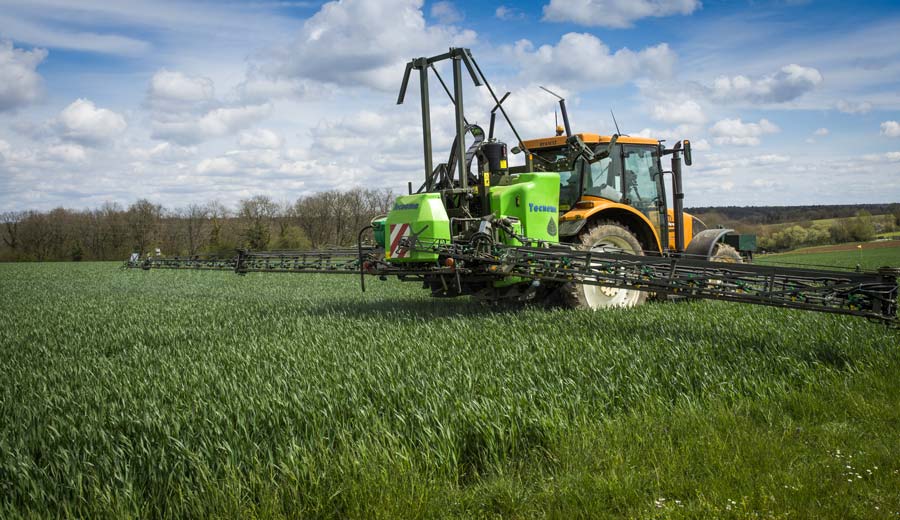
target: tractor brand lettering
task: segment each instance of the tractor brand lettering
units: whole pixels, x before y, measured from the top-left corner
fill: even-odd
[[[414,210],[419,208],[419,203],[414,203],[406,204],[396,203],[393,208],[393,210]]]
[[[556,206],[548,205],[537,205],[529,202],[528,206],[530,212],[538,212],[555,213],[559,212]]]

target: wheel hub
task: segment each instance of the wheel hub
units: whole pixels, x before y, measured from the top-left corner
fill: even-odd
[[[612,297],[616,295],[620,289],[612,287],[603,286],[599,286],[599,290],[603,295],[608,297]]]

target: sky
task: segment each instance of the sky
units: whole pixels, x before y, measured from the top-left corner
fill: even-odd
[[[440,54],[450,47],[468,47],[496,91],[512,93],[504,105],[524,139],[553,135],[556,100],[538,87],[542,85],[566,97],[574,131],[613,134],[612,110],[624,134],[693,142],[694,165],[685,170],[686,205],[787,205],[900,202],[900,2],[637,0],[543,0],[523,2],[388,0],[294,1],[290,0],[216,1],[0,0],[0,211],[95,208],[108,201],[127,205],[142,197],[172,209],[215,200],[233,207],[242,199],[261,194],[283,202],[323,190],[373,187],[405,192],[407,180],[419,185],[424,177],[418,91],[412,87],[404,105],[395,104],[404,66],[411,58]],[[453,135],[452,106],[432,79],[435,164],[446,161]],[[464,97],[468,120],[487,126],[492,103],[486,89],[467,83]],[[498,124],[499,138],[516,144],[506,124]]]

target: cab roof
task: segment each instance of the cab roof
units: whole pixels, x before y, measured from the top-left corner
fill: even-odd
[[[553,148],[563,146],[566,144],[567,137],[565,135],[527,140],[524,141],[524,145],[530,150],[538,150],[546,148]],[[621,136],[617,139],[617,143],[626,144],[658,145],[659,141],[655,139],[649,138],[625,136]],[[578,133],[577,135],[587,144],[591,144],[610,143],[612,136],[594,134],[592,133]]]

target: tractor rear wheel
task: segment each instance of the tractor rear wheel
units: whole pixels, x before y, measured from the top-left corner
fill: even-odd
[[[648,293],[642,291],[582,284],[568,284],[566,288],[566,300],[570,307],[594,310],[617,307],[632,307],[642,304],[647,299]],[[639,240],[625,227],[616,223],[604,222],[592,228],[582,236],[581,249],[602,252],[611,252],[638,255],[644,255]]]

